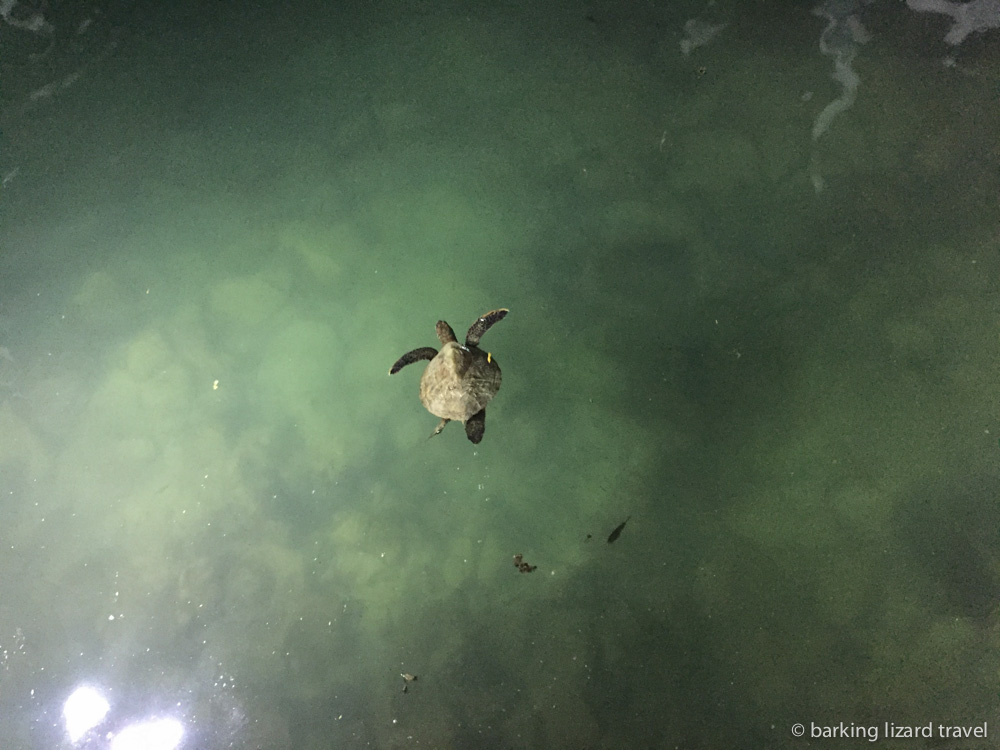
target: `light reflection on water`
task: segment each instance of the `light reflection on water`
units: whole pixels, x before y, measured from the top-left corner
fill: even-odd
[[[85,733],[99,726],[106,716],[110,708],[110,704],[99,690],[89,685],[82,685],[74,690],[66,700],[63,706],[63,715],[67,734],[71,742],[75,743],[81,739]]]
[[[71,743],[75,745],[82,742],[88,748],[101,748],[106,747],[110,750],[174,750],[180,745],[185,733],[184,723],[177,718],[160,716],[140,717],[128,717],[118,722],[120,726],[103,726],[112,706],[99,689],[90,685],[81,685],[70,694],[62,707],[66,733]]]

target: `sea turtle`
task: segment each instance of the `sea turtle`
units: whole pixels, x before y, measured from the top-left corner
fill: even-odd
[[[501,370],[491,353],[482,351],[478,345],[483,334],[493,325],[507,315],[509,309],[498,309],[484,314],[474,322],[468,330],[464,346],[457,342],[453,329],[444,321],[437,321],[436,332],[442,346],[440,352],[431,347],[418,348],[408,352],[398,359],[388,372],[392,376],[405,366],[421,360],[430,360],[420,380],[420,400],[430,413],[442,419],[431,436],[438,434],[450,420],[463,422],[469,440],[476,445],[481,441],[485,430],[485,407],[498,391],[501,384]]]

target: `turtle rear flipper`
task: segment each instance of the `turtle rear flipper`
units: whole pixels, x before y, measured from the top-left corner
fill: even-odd
[[[446,418],[442,418],[438,425],[436,427],[434,431],[428,436],[428,440],[429,439],[441,433],[441,432],[450,420]]]
[[[482,336],[490,327],[504,318],[508,313],[510,309],[503,308],[486,313],[482,316],[469,328],[466,338],[466,346],[478,346],[480,340]]]
[[[467,420],[465,424],[465,428],[468,439],[474,444],[480,443],[484,435],[485,429],[485,408],[479,411]]]
[[[424,347],[412,350],[403,355],[394,363],[389,372],[390,375],[395,374],[404,367],[415,362],[422,360],[432,360],[437,354],[437,350],[431,347]]]

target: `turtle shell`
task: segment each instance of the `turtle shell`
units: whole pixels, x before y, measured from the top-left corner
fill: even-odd
[[[454,340],[445,343],[437,354],[429,363],[420,381],[420,400],[430,413],[443,419],[465,422],[484,408],[499,390],[501,383],[501,370],[495,359],[488,353],[475,346],[463,346]]]

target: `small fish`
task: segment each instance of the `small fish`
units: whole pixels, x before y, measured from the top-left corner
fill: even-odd
[[[607,539],[607,544],[611,544],[617,540],[621,534],[627,523],[630,520],[631,516],[628,516],[625,520],[618,525],[609,535]]]

